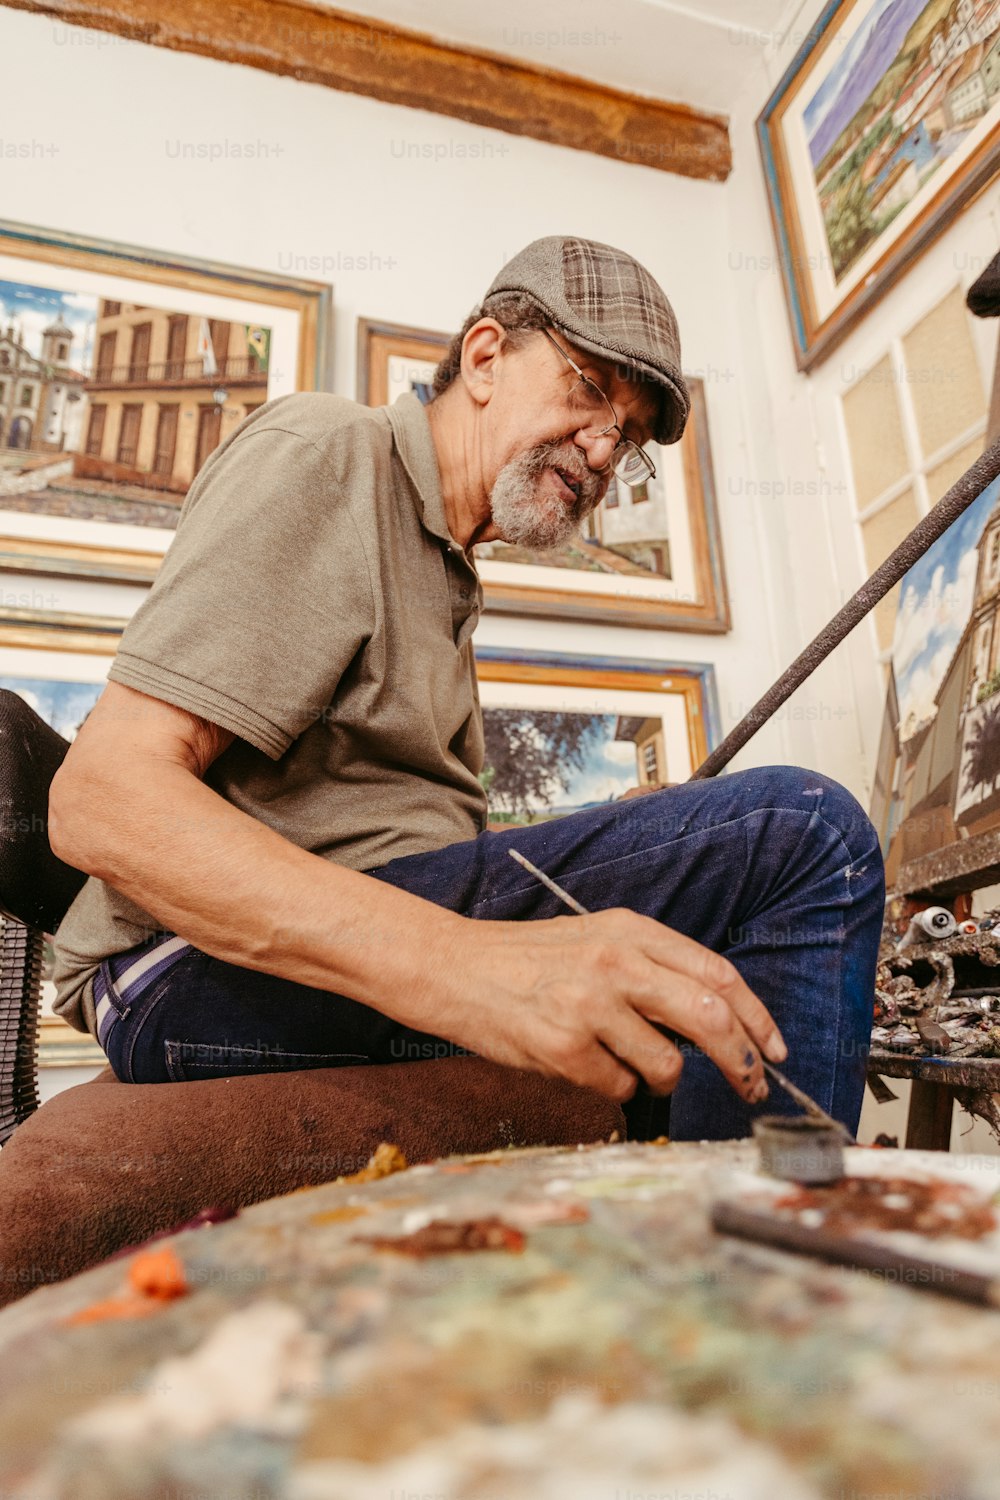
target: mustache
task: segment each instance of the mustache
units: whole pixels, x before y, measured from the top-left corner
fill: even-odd
[[[599,501],[607,476],[602,472],[596,472],[588,466],[575,445],[557,440],[540,444],[526,455],[533,474],[539,474],[547,468],[560,469],[579,485],[578,503],[592,509]]]

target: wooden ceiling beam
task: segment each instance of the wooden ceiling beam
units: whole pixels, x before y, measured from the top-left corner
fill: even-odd
[[[96,29],[169,49],[194,53],[401,105],[457,118],[494,129],[698,179],[723,181],[732,167],[727,121],[686,106],[634,95],[488,53],[464,49],[382,23],[291,0],[0,0],[10,7],[48,16],[65,24]]]

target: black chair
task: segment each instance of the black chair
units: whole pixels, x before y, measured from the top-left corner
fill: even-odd
[[[54,856],[48,841],[48,796],[51,782],[70,745],[15,692],[0,689],[0,913],[3,917],[0,938],[0,1146],[38,1107],[38,1026],[44,934],[54,932],[87,876]]]

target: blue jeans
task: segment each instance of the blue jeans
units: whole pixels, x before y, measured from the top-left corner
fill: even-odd
[[[565,906],[506,853],[513,846],[559,882],[589,910],[626,906],[654,918],[728,957],[777,1021],[789,1048],[786,1074],[853,1131],[860,1115],[873,1006],[875,968],[884,908],[884,872],[877,834],[858,802],[841,785],[813,771],[769,766],[697,781],[526,827],[488,833],[426,854],[399,858],[368,874],[474,919],[531,920],[566,914]],[[428,1032],[413,1031],[357,1001],[234,965],[195,950],[180,960],[113,1024],[105,1044],[114,1072],[124,1082],[153,1083],[293,1069],[438,1058],[463,1050]],[[799,1112],[776,1087],[756,1111],[744,1103],[709,1059],[688,1045],[682,1076],[669,1102],[670,1135],[675,1139],[722,1139],[747,1135],[754,1112]],[[666,1124],[664,1104],[641,1091],[626,1107],[631,1134],[646,1138]]]

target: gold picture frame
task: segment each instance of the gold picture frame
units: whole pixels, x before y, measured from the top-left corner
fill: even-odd
[[[8,257],[19,263],[35,283],[39,279],[34,268],[55,267],[75,269],[92,276],[145,283],[145,287],[168,288],[181,293],[192,292],[235,303],[252,303],[294,315],[300,333],[286,371],[282,371],[298,390],[332,389],[333,350],[332,329],[333,289],[328,283],[111,241],[0,219],[0,280],[7,279],[3,261]]]
[[[686,782],[721,739],[721,723],[715,669],[711,663],[651,660],[482,646],[476,649],[476,667],[484,720],[496,707],[588,716],[615,716],[619,721],[614,737],[620,742],[629,741],[635,746],[635,775],[610,794],[649,782]],[[589,806],[600,797],[584,796]]]
[[[262,404],[296,392],[332,388],[332,289],[328,284],[0,220],[0,509],[172,529],[192,481],[210,453]]]
[[[450,343],[450,336],[440,332],[359,317],[357,337],[357,399],[370,407],[390,404],[401,391],[412,387],[408,376],[412,368],[422,370],[440,360]]]

